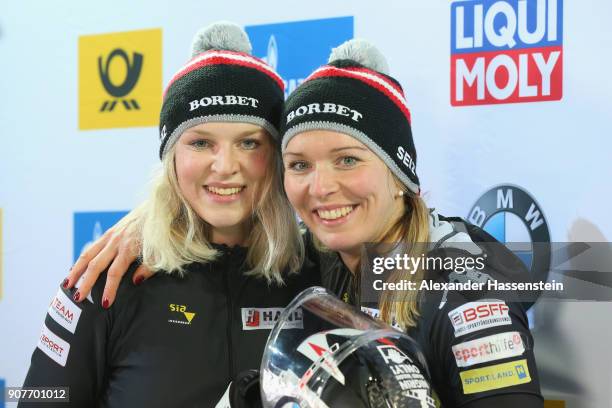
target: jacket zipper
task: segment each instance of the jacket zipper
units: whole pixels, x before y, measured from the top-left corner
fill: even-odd
[[[231,263],[232,253],[231,249],[227,255],[228,263],[228,270],[224,272],[225,274],[226,291],[228,304],[228,320],[227,331],[228,359],[229,373],[231,382],[234,378],[233,349],[232,335],[233,319],[233,308],[231,292],[230,283],[230,277],[232,262]]]

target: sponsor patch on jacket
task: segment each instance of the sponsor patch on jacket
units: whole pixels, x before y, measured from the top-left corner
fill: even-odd
[[[464,394],[471,394],[532,382],[528,368],[528,364],[526,359],[514,361],[460,372],[461,381],[463,386]]]
[[[455,337],[458,337],[470,333],[488,328],[511,324],[511,319],[508,313],[509,309],[504,301],[496,300],[490,300],[488,301],[480,301],[467,303],[456,308],[449,312],[448,316],[453,326]]]
[[[192,321],[196,316],[196,312],[190,312],[188,309],[190,308],[186,305],[174,304],[169,304],[168,306],[170,314],[168,321],[170,323],[184,325],[191,325]]]
[[[76,282],[74,287],[77,289],[81,286],[85,278],[85,275],[82,275],[77,282]],[[91,292],[91,290],[86,299],[92,303],[94,303],[93,300]]]
[[[272,329],[274,325],[278,320],[284,308],[241,308],[243,330],[255,330]],[[288,316],[287,322],[284,327],[289,329],[294,328],[303,328],[303,317],[301,309],[296,309],[291,316]]]
[[[59,324],[69,331],[74,334],[81,314],[81,309],[70,299],[65,294],[62,289],[59,289],[52,301],[49,307],[48,312],[49,316]]]
[[[455,345],[452,348],[456,363],[458,367],[468,367],[474,365],[503,359],[513,357],[521,356],[525,350],[524,344],[520,333],[515,331],[513,332],[506,332],[484,337]]]
[[[45,326],[44,324],[42,330],[37,347],[50,358],[60,365],[64,367],[66,364],[70,348],[70,344],[58,336]]]

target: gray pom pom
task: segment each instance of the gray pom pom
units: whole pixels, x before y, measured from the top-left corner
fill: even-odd
[[[370,69],[389,75],[389,68],[385,57],[373,44],[363,39],[352,39],[333,49],[329,59],[329,63],[339,60],[352,60]]]
[[[252,48],[249,38],[245,31],[239,26],[234,23],[222,21],[210,25],[200,30],[195,36],[192,45],[192,57],[209,50],[227,50],[251,54]]]

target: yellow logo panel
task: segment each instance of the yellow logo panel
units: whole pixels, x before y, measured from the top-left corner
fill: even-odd
[[[80,130],[154,126],[158,125],[162,93],[162,29],[152,29],[127,32],[81,36],[79,42],[79,126]]]
[[[469,370],[460,373],[464,391],[465,394],[470,394],[522,384],[531,382],[531,379],[528,368],[527,360],[523,359],[521,360]]]

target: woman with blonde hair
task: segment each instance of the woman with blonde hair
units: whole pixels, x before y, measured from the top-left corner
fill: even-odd
[[[371,243],[389,259],[405,254],[414,260],[430,249],[429,256],[452,254],[457,257],[486,259],[485,268],[476,274],[449,267],[419,268],[409,271],[396,266],[386,278],[386,283],[412,282],[417,290],[391,290],[383,292],[376,307],[361,307],[364,311],[395,325],[412,336],[423,349],[431,375],[432,386],[443,407],[484,408],[494,406],[500,408],[517,407],[534,408],[543,406],[531,336],[522,304],[497,298],[498,293],[479,293],[419,291],[419,284],[430,279],[441,283],[508,278],[523,272],[525,267],[510,253],[499,246],[485,244],[496,241],[483,231],[459,218],[446,218],[428,209],[420,195],[420,183],[416,170],[416,150],[412,136],[411,115],[400,84],[389,75],[386,60],[374,46],[362,40],[351,40],[334,50],[329,63],[314,71],[286,100],[281,127],[285,190],[292,205],[310,232],[312,256],[321,258],[323,284],[347,302],[357,305],[370,301],[362,291],[363,283],[372,273],[363,255],[365,244]],[[84,271],[88,261],[96,258],[105,266],[113,260],[119,240],[134,248],[134,234],[127,233],[128,238],[122,238],[124,228],[117,228],[102,239],[75,266],[70,278],[71,283]],[[95,281],[97,267],[87,266],[87,280]],[[120,257],[114,260],[116,270],[122,270]],[[138,218],[130,216],[132,224]]]
[[[282,188],[282,166],[278,151],[278,127],[284,96],[283,81],[267,64],[250,55],[250,42],[242,29],[227,22],[209,26],[196,37],[192,59],[173,76],[165,91],[160,115],[161,171],[155,179],[150,199],[138,209],[139,224],[133,226],[141,237],[142,265],[157,274],[144,285],[136,286],[125,280],[117,284],[120,297],[113,305],[102,289],[103,281],[93,287],[90,295],[64,282],[50,306],[24,387],[69,387],[69,403],[59,402],[57,406],[160,407],[212,407],[223,397],[230,381],[240,378],[239,387],[250,379],[240,373],[258,367],[269,330],[282,309],[300,290],[317,283],[317,273],[303,269],[304,251],[299,229]],[[239,398],[237,392],[229,392],[224,398]],[[129,269],[132,276],[140,263],[134,263]],[[21,401],[20,407],[29,406],[29,402]],[[302,323],[296,315],[296,327]]]
[[[329,63],[314,71],[290,96],[286,102],[281,126],[283,159],[285,167],[284,186],[290,202],[310,231],[321,249],[338,253],[337,262],[325,275],[328,282],[335,282],[331,289],[356,305],[371,302],[373,274],[366,250],[372,251],[390,265],[387,275],[380,275],[387,288],[400,287],[383,291],[375,308],[361,308],[405,331],[422,346],[430,371],[432,385],[443,407],[542,407],[532,340],[524,310],[518,302],[508,302],[485,290],[473,292],[420,290],[422,282],[443,283],[512,277],[519,263],[505,262],[508,258],[517,259],[502,247],[484,244],[495,240],[483,231],[457,218],[446,218],[427,208],[420,195],[420,183],[416,171],[416,151],[412,136],[410,111],[399,83],[389,75],[386,60],[374,46],[364,40],[351,40],[333,51]],[[444,255],[444,267],[432,262],[430,267],[407,267],[400,260],[433,260]],[[468,273],[460,261],[466,258],[473,266]],[[455,267],[445,266],[448,258]]]

